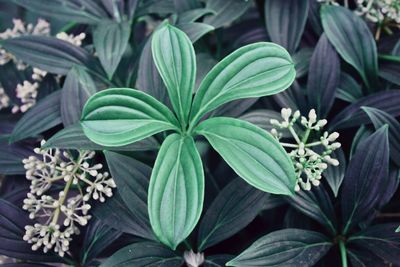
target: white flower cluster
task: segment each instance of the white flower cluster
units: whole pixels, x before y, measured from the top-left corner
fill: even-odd
[[[9,107],[10,103],[10,99],[4,90],[4,88],[0,87],[0,110],[4,108],[5,108]]]
[[[307,142],[312,131],[319,132],[327,123],[326,119],[318,120],[314,109],[310,110],[307,118],[301,115],[299,111],[294,112],[293,114],[290,108],[282,108],[281,113],[283,121],[273,119],[269,122],[279,129],[288,129],[296,142],[295,144],[282,142],[280,140],[282,134],[275,128],[271,130],[271,133],[279,140],[283,147],[290,149],[289,155],[293,162],[295,169],[297,178],[296,191],[302,190],[311,190],[312,185],[319,186],[323,171],[327,169],[328,165],[339,166],[339,161],[331,157],[330,155],[333,151],[341,146],[340,142],[335,142],[339,135],[336,131],[332,133],[324,132],[318,141],[309,143]],[[300,117],[300,123],[306,130],[300,134],[296,133],[293,126],[297,123]],[[317,148],[319,150],[313,150],[313,148]],[[321,150],[323,152],[316,152]]]
[[[400,0],[357,0],[357,9],[356,14],[363,16],[372,22],[377,23],[381,23],[386,20],[387,21],[392,21],[396,23],[396,24],[400,24]]]
[[[38,90],[40,83],[47,74],[47,72],[33,67],[32,81],[25,80],[22,84],[17,84],[16,95],[21,101],[21,106],[14,104],[12,109],[12,113],[25,112],[37,103]],[[24,22],[18,19],[13,19],[14,26],[12,29],[8,29],[4,32],[0,34],[0,39],[6,40],[4,39],[14,38],[25,35],[31,35],[50,36],[50,24],[43,19],[39,19],[36,25],[30,24],[25,25]],[[10,61],[14,62],[19,70],[25,70],[28,66],[23,62],[15,58],[16,57],[4,49],[0,48],[0,65],[4,65]],[[85,33],[82,33],[76,36],[63,32],[56,34],[56,38],[68,42],[77,46],[81,46],[83,41],[86,37]],[[1,105],[3,101],[3,98],[0,91],[0,109],[10,106]]]
[[[69,244],[72,239],[72,235],[79,234],[79,226],[85,226],[92,216],[88,213],[91,207],[87,202],[92,199],[104,202],[106,197],[111,197],[113,194],[111,189],[116,187],[114,181],[107,172],[99,172],[103,168],[102,164],[96,164],[92,165],[89,163],[94,157],[96,153],[89,151],[79,151],[76,157],[69,153],[58,149],[47,149],[35,148],[34,151],[37,155],[23,160],[27,179],[31,181],[30,191],[24,201],[23,209],[28,210],[30,219],[36,219],[37,223],[25,227],[26,232],[23,238],[27,242],[32,244],[32,250],[36,250],[43,247],[44,253],[52,249],[62,257],[69,248]],[[62,188],[58,195],[53,193],[56,188]],[[41,144],[42,146],[46,143],[42,140]],[[74,188],[78,190],[71,190]]]
[[[185,251],[183,256],[184,256],[185,263],[186,263],[188,267],[197,267],[201,266],[204,262],[205,260],[204,253],[199,253],[201,252],[195,253],[191,250],[189,251]]]

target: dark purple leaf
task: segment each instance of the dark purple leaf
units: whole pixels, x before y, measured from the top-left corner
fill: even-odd
[[[328,40],[324,33],[320,38],[315,49],[310,63],[307,87],[307,92],[310,108],[314,108],[317,112],[318,117],[325,118],[332,107],[335,97],[337,88],[339,84],[340,74],[340,63],[339,58],[335,50]]]
[[[358,126],[362,124],[369,123],[369,119],[366,113],[361,110],[361,107],[364,106],[376,108],[386,112],[390,114],[394,117],[400,116],[400,90],[389,90],[380,92],[361,98],[361,99],[345,108],[330,121],[329,129],[340,129],[354,127]]]
[[[342,214],[344,226],[343,233],[345,234],[352,230],[353,227],[367,218],[372,210],[379,207],[382,197],[385,193],[389,171],[389,153],[388,130],[386,125],[367,138],[362,141],[358,146],[356,151],[350,162],[346,172],[341,191]]]

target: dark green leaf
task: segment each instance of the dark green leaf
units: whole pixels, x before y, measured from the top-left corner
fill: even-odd
[[[379,67],[380,67],[379,71],[379,76],[397,85],[400,85],[400,63],[398,62],[389,62],[385,61],[387,62],[381,62],[385,64],[380,63]],[[391,53],[391,55],[400,57],[400,39],[396,44]]]
[[[155,64],[167,88],[171,103],[180,121],[181,125],[185,128],[189,114],[196,75],[196,63],[194,49],[190,40],[186,34],[175,27],[168,24],[165,24],[154,33],[152,37],[152,51]]]
[[[300,78],[304,76],[308,73],[310,64],[311,58],[313,54],[313,49],[309,48],[302,48],[292,56],[293,61],[295,65],[296,74],[296,78]]]
[[[346,169],[346,159],[342,149],[340,148],[335,150],[332,154],[332,158],[336,158],[339,162],[339,166],[337,166],[329,165],[327,169],[325,170],[323,174],[333,192],[335,197],[337,197],[343,180]]]
[[[158,149],[160,145],[155,138],[151,137],[142,140],[128,145],[117,147],[109,147],[96,144],[91,141],[86,137],[80,124],[79,123],[70,126],[58,132],[54,135],[45,143],[44,147],[51,148],[73,149],[77,150],[81,149],[88,150],[103,150],[126,151],[143,151],[154,150]]]
[[[348,9],[340,6],[325,5],[321,7],[321,17],[324,30],[329,40],[333,45],[344,60],[356,69],[369,89],[375,90],[378,83],[378,73],[377,50],[376,43],[369,28],[362,18],[361,18]]]
[[[201,251],[222,241],[232,236],[248,225],[258,214],[263,208],[268,198],[268,194],[258,190],[247,184],[240,178],[236,178],[223,189],[217,196],[203,217],[200,225],[198,237],[198,249]]]
[[[192,22],[190,23],[181,23],[177,25],[177,27],[187,34],[187,35],[193,44],[194,43],[203,36],[208,33],[214,30],[214,27],[210,25],[204,23],[196,22]]]
[[[54,74],[66,75],[73,66],[74,65],[81,65],[86,66],[89,68],[96,68],[97,64],[92,56],[87,51],[82,48],[65,41],[52,37],[28,35],[1,41],[1,46],[19,59],[32,66]]]
[[[194,9],[188,10],[178,15],[178,22],[179,24],[186,23],[194,22],[200,18],[208,14],[213,14],[214,12],[214,11],[209,9],[203,8],[198,8]]]
[[[147,203],[149,182],[149,178],[151,174],[151,168],[148,166],[130,157],[113,152],[105,151],[104,153],[112,176],[117,186],[119,193],[127,206],[135,217],[135,223],[141,227],[141,231],[147,234],[139,236],[143,237],[152,236],[152,233],[149,219]]]
[[[196,93],[202,81],[207,74],[216,64],[217,63],[215,59],[208,53],[201,53],[196,55],[196,61],[197,69],[195,87],[195,89]]]
[[[296,51],[301,39],[307,19],[309,6],[309,1],[287,0],[284,1],[280,0],[265,0],[265,18],[267,31],[272,41],[283,46],[292,54]]]
[[[344,225],[343,233],[346,234],[351,228],[364,220],[371,214],[371,210],[378,207],[381,199],[384,193],[383,189],[386,189],[386,181],[389,175],[389,152],[388,131],[387,126],[384,126],[359,144],[355,153],[350,162],[346,172],[342,187],[341,199],[342,207],[342,214]]]
[[[340,74],[340,63],[339,58],[335,50],[329,42],[325,34],[320,37],[311,59],[307,85],[307,94],[310,107],[315,109],[318,117],[325,118],[332,107],[335,97],[337,88],[339,84]]]
[[[227,263],[227,266],[264,266],[262,267],[273,266],[287,267],[298,266],[312,266],[329,251],[332,245],[328,238],[319,233],[311,231],[296,229],[287,229],[273,232],[259,239],[237,257]]]
[[[79,122],[83,108],[86,102],[90,96],[96,93],[96,87],[92,79],[83,68],[78,66],[74,66],[68,73],[63,86],[61,93],[61,116],[63,123],[65,127]]]
[[[107,74],[109,79],[111,79],[121,60],[124,53],[128,46],[129,39],[131,31],[131,26],[129,21],[125,21],[120,23],[109,21],[105,21],[98,25],[97,26],[93,33],[93,42],[101,63]]]
[[[56,91],[50,95],[45,98],[41,100],[26,113],[24,115],[17,123],[14,128],[11,135],[10,140],[12,142],[16,142],[25,139],[29,137],[33,137],[61,123],[60,101],[61,99],[61,91]]]
[[[157,133],[168,130],[176,129],[178,124],[175,117],[169,109],[161,103],[149,95],[135,89],[123,88],[115,88],[105,90],[95,94],[87,101],[82,114],[81,124],[86,136],[94,142],[106,146],[121,146],[136,142]]]
[[[391,159],[400,167],[400,123],[393,117],[389,114],[385,112],[375,108],[365,107],[361,107],[367,114],[374,125],[375,129],[379,129],[381,127],[386,124],[389,126],[388,133],[389,134],[390,152]]]
[[[340,129],[358,126],[365,123],[369,123],[370,120],[365,112],[361,110],[361,106],[366,106],[376,108],[386,112],[390,114],[394,117],[400,116],[400,105],[398,105],[400,98],[400,90],[387,90],[389,91],[384,91],[367,96],[360,99],[356,102],[350,105],[345,108],[340,112],[331,120],[329,125],[329,129]]]
[[[209,15],[204,19],[204,23],[214,26],[215,28],[219,28],[226,25],[230,24],[245,13],[249,9],[251,5],[251,1],[225,0],[213,0],[211,1],[207,1],[205,8],[213,11],[215,15]]]
[[[315,188],[311,191],[302,191],[298,192],[293,196],[289,198],[289,202],[291,205],[302,213],[315,220],[322,224],[330,233],[334,235],[336,234],[337,220],[334,207],[332,202],[328,193],[322,185],[318,186],[320,187]]]
[[[359,99],[363,97],[362,89],[361,87],[353,77],[346,73],[342,72],[340,78],[340,82],[338,86],[337,93],[337,97],[342,100],[352,103],[356,102]]]
[[[26,171],[22,162],[22,160],[28,157],[33,154],[33,148],[28,147],[20,144],[4,144],[0,143],[0,174],[5,175],[25,175]]]
[[[263,191],[278,194],[293,195],[295,184],[296,179],[292,162],[283,148],[274,137],[262,129],[250,123],[236,119],[223,117],[207,119],[196,128],[196,133],[203,135],[236,173],[250,184]]]
[[[226,57],[211,70],[204,79],[199,88],[194,99],[191,114],[191,124],[196,124],[204,114],[215,109],[223,104],[233,100],[245,98],[258,97],[275,94],[288,88],[295,78],[295,71],[293,62],[286,50],[278,45],[271,43],[260,42],[242,47]]]
[[[181,266],[183,262],[183,259],[168,248],[160,244],[152,242],[140,242],[135,244],[129,245],[121,249],[114,254],[105,261],[100,267],[127,267],[131,266],[140,267],[172,267]]]
[[[193,138],[189,136],[183,137],[177,134],[172,134],[167,137],[161,147],[155,163],[150,182],[148,201],[150,220],[153,230],[160,241],[174,250],[192,231],[196,225],[200,217],[202,211],[204,195],[204,176],[202,164],[200,156],[196,148]]]
[[[102,8],[98,1],[94,0],[11,0],[21,6],[33,12],[43,15],[56,18],[60,20],[68,21],[75,21],[81,23],[95,24],[100,22],[105,17],[107,17],[107,14]]]

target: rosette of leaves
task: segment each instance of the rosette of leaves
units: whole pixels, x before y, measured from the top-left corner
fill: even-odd
[[[238,99],[271,95],[283,91],[292,83],[295,76],[294,66],[290,57],[285,49],[273,43],[260,42],[245,46],[231,53],[212,69],[202,81],[196,93],[193,97],[196,74],[196,60],[193,46],[186,34],[165,22],[152,36],[152,53],[156,67],[166,86],[172,109],[142,91],[126,88],[113,88],[99,92],[90,98],[83,109],[81,124],[86,136],[94,142],[109,147],[119,147],[135,142],[164,131],[166,137],[160,148],[150,179],[148,198],[148,208],[151,225],[156,236],[161,242],[174,249],[189,235],[197,223],[202,211],[204,192],[204,176],[201,158],[195,144],[195,136],[203,136],[237,174],[253,186],[263,191],[277,194],[290,195],[294,193],[295,180],[293,167],[287,154],[278,142],[267,132],[250,123],[232,118],[217,117],[201,120],[204,116],[227,102]]]

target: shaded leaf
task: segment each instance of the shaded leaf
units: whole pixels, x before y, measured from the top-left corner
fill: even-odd
[[[325,170],[323,174],[331,189],[334,194],[335,197],[337,197],[339,192],[339,190],[343,181],[346,169],[346,159],[343,150],[340,148],[333,151],[331,156],[339,161],[339,166],[337,166],[329,165],[327,169]]]
[[[61,91],[57,91],[43,99],[37,102],[30,110],[26,112],[23,116],[17,123],[14,128],[10,137],[10,142],[16,142],[25,139],[29,137],[33,137],[61,123],[60,100],[61,102]]]
[[[280,266],[284,267],[295,266],[301,266],[305,265],[309,266],[313,265],[328,252],[332,245],[328,238],[317,232],[298,229],[286,229],[273,232],[259,239],[255,242],[247,249],[234,259],[227,263],[227,266]]]
[[[66,41],[52,37],[42,36],[27,35],[11,39],[3,40],[2,39],[1,44],[6,50],[14,55],[19,59],[32,66],[54,74],[66,75],[73,66],[74,65],[81,65],[86,66],[90,69],[96,68],[97,64],[92,56],[85,50]]]
[[[194,43],[206,34],[216,29],[212,26],[204,23],[196,22],[191,22],[189,23],[181,23],[177,25],[177,27],[187,34],[187,35],[193,44]]]
[[[129,21],[120,22],[120,23],[109,21],[105,21],[100,24],[99,23],[93,33],[93,43],[96,50],[101,63],[107,74],[109,79],[111,79],[121,60],[124,53],[128,46],[129,39],[131,31],[131,26]]]
[[[174,267],[182,265],[183,259],[168,248],[159,243],[149,242],[140,242],[135,244],[129,245],[121,249],[114,254],[105,261],[100,267],[120,267],[124,266],[147,267]]]
[[[367,86],[370,90],[375,89],[378,83],[378,73],[377,50],[376,43],[365,21],[350,10],[340,6],[325,5],[321,7],[321,18],[324,31],[330,41],[344,60],[355,68],[358,72]]]
[[[263,207],[268,198],[268,194],[264,193],[245,183],[242,179],[237,178],[229,183],[216,197],[202,219],[199,230],[198,239],[198,249],[201,251],[222,241],[232,236],[246,226],[256,217]]]
[[[344,223],[344,235],[355,225],[363,221],[371,213],[371,209],[378,207],[383,193],[382,189],[386,189],[386,180],[389,174],[389,153],[388,130],[386,125],[365,139],[359,144],[357,149],[348,166],[343,183],[341,196],[342,210],[342,215]]]
[[[376,108],[362,107],[362,108],[367,114],[374,125],[375,129],[379,129],[381,127],[386,124],[390,127],[388,129],[390,148],[390,155],[392,160],[400,167],[400,123],[393,117],[389,114]]]
[[[33,149],[25,145],[17,144],[4,144],[0,143],[0,174],[5,175],[25,175],[26,171],[22,162],[23,159],[28,157],[33,154]]]
[[[295,65],[296,74],[296,78],[300,78],[304,76],[308,73],[310,64],[311,58],[313,54],[313,49],[309,48],[302,48],[292,56],[293,61]]]
[[[362,88],[352,76],[346,73],[342,72],[340,78],[340,82],[337,89],[337,97],[342,100],[352,103],[356,102],[359,99],[363,97]]]
[[[307,85],[307,94],[310,108],[314,108],[317,112],[317,116],[320,117],[325,118],[332,107],[335,97],[337,88],[339,84],[340,74],[340,63],[339,58],[335,50],[329,42],[325,34],[320,37],[311,59]]]
[[[300,42],[308,16],[309,3],[308,1],[286,0],[285,1],[279,0],[265,0],[265,16],[267,32],[273,42],[281,45],[287,49],[292,55],[296,50]]]
[[[92,79],[83,68],[78,66],[74,66],[68,73],[65,80],[61,93],[61,118],[64,125],[66,127],[79,122],[83,108],[86,102],[90,96],[96,93],[96,87]]]
[[[213,11],[214,13],[213,15],[205,16],[204,23],[214,26],[215,28],[219,28],[227,25],[231,23],[237,19],[245,13],[249,9],[251,5],[250,1],[223,0],[222,0],[214,0],[210,1],[207,1],[205,8]]]

